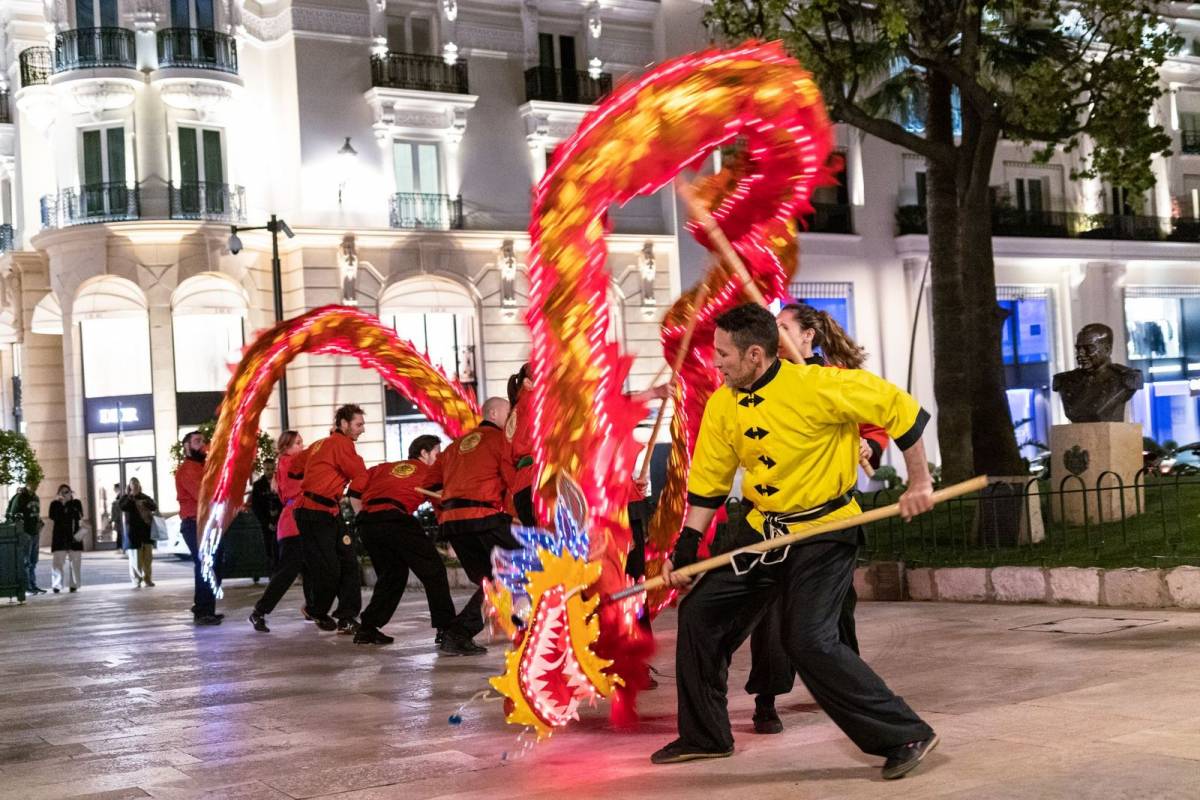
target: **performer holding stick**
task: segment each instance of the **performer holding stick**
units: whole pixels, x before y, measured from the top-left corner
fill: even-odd
[[[776,601],[756,626],[751,636],[751,667],[745,688],[746,692],[755,696],[754,731],[761,734],[781,734],[783,725],[775,706],[775,697],[792,692],[795,671],[782,644],[782,604]],[[778,326],[797,343],[805,364],[847,369],[860,369],[865,361],[865,352],[829,314],[802,303],[792,303],[783,307],[776,318]],[[887,432],[878,426],[865,423],[859,425],[859,464],[868,463],[871,468],[878,467],[881,455],[888,442]],[[859,650],[854,617],[857,597],[852,582],[846,593],[838,622],[839,639],[858,654]],[[815,353],[816,346],[821,349],[820,355]]]
[[[834,370],[779,361],[779,330],[769,310],[749,304],[732,309],[716,320],[715,358],[726,384],[711,396],[704,414],[689,477],[689,509],[682,534],[661,575],[672,585],[683,589],[691,580],[671,573],[674,568],[695,562],[702,535],[727,495],[738,466],[745,468],[743,495],[754,505],[743,523],[767,539],[859,513],[851,492],[856,481],[858,423],[869,422],[884,427],[904,453],[910,483],[899,504],[905,519],[932,509],[932,486],[921,436],[929,415],[911,397],[880,378],[859,370]],[[886,757],[883,778],[898,778],[915,768],[938,741],[937,736],[838,636],[837,621],[852,575],[859,532],[853,529],[815,536],[788,548],[735,561],[734,566],[706,573],[679,606],[677,655],[679,738],[653,754],[652,763],[661,764],[732,755],[734,745],[725,701],[729,659],[776,596],[784,605],[784,646],[805,684],[822,708],[864,752]]]

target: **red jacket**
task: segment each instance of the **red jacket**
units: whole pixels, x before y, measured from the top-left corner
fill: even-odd
[[[530,488],[535,478],[536,470],[533,461],[534,447],[532,401],[532,391],[522,390],[506,424],[505,433],[508,449],[507,457],[512,464],[514,471],[514,480],[510,488],[510,495],[514,495],[525,489]]]
[[[508,522],[512,518],[505,511],[506,493],[515,480],[513,464],[508,457],[508,445],[504,432],[498,426],[486,421],[475,429],[452,443],[431,469],[431,481],[443,484],[441,504],[443,509],[439,520],[449,535],[479,532]]]
[[[196,519],[198,511],[198,502],[204,471],[204,461],[186,457],[176,470],[175,475],[176,494],[179,505],[181,519]]]
[[[339,514],[339,503],[343,493],[349,483],[348,494],[353,498],[359,498],[366,483],[367,469],[352,440],[341,432],[335,432],[316,442],[307,449],[298,509],[323,511],[332,515]]]
[[[381,463],[369,469],[366,484],[362,494],[362,516],[378,517],[392,511],[407,515],[413,513],[417,507],[432,498],[417,491],[418,488],[432,490],[440,479],[434,468],[418,460],[405,460]]]
[[[283,507],[277,526],[277,539],[285,539],[299,534],[293,514],[301,493],[302,480],[307,451],[302,451],[294,456],[283,456],[279,458],[275,474],[276,490]]]

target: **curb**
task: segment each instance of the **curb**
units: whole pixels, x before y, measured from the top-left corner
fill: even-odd
[[[897,600],[958,602],[1074,604],[1104,607],[1200,609],[1200,567],[1182,566],[1169,569],[1056,567],[1052,568],[1011,566],[983,568],[955,567],[905,569],[903,562],[875,562],[856,570],[854,584],[860,600],[876,601]]]

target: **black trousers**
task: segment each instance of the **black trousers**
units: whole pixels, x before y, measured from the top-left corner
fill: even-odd
[[[793,690],[796,671],[783,645],[783,604],[777,599],[769,607],[760,621],[756,624],[750,637],[751,667],[745,689],[749,694],[777,696],[788,694]],[[857,596],[851,582],[841,607],[838,622],[839,641],[858,654],[859,649],[854,618]]]
[[[449,538],[452,547],[470,581],[478,587],[456,618],[459,628],[472,637],[483,630],[484,624],[482,614],[483,591],[480,585],[483,579],[493,577],[490,556],[493,548],[516,549],[519,545],[513,537],[509,525],[505,523],[480,533],[455,535]]]
[[[532,498],[532,488],[528,487],[518,492],[513,495],[513,504],[517,518],[524,527],[536,527],[536,519]]]
[[[255,614],[267,615],[271,613],[304,569],[304,552],[302,536],[291,536],[278,541],[278,556],[275,569],[263,594],[254,607]],[[315,605],[311,599],[312,581],[306,578],[304,582],[305,604],[311,608]]]
[[[351,534],[332,513],[298,508],[294,513],[302,542],[305,579],[312,582],[310,613],[317,617],[329,615],[335,598],[339,606],[333,615],[340,620],[354,619],[361,609],[361,577]]]
[[[759,565],[740,577],[727,567],[704,575],[680,604],[676,658],[680,739],[687,745],[717,751],[733,748],[726,698],[729,661],[773,600],[782,605],[782,632],[784,649],[805,685],[821,707],[862,751],[883,756],[896,747],[932,736],[932,730],[851,649],[839,640],[837,621],[846,592],[851,584],[856,547],[832,541],[793,546],[784,562],[772,565]]]
[[[364,626],[377,629],[386,625],[395,612],[405,590],[410,572],[415,573],[425,588],[432,626],[438,630],[450,627],[454,623],[455,612],[445,567],[441,555],[415,518],[405,515],[398,518],[382,521],[359,521],[359,533],[376,571],[377,580],[370,601],[360,618]]]

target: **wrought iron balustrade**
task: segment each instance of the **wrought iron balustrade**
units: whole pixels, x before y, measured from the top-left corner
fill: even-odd
[[[98,27],[62,31],[55,35],[54,72],[59,73],[76,69],[99,68],[136,68],[136,49],[134,32],[128,29],[113,27]]]
[[[823,233],[854,234],[852,206],[848,204],[836,203],[819,203],[813,202],[813,213],[802,218],[804,224],[803,231],[809,233]]]
[[[156,32],[159,68],[188,68],[212,70],[234,74],[238,74],[238,65],[236,41],[232,36],[210,29],[170,28]]]
[[[52,73],[53,55],[50,47],[36,46],[23,50],[19,56],[20,78],[22,87],[48,84],[49,78]]]
[[[380,87],[463,94],[468,94],[468,64],[461,60],[449,66],[442,57],[398,52],[389,52],[384,55],[371,57],[372,86]]]
[[[243,187],[221,183],[205,182],[182,182],[179,186],[171,185],[169,189],[170,195],[170,215],[172,219],[217,221],[226,222],[241,222],[245,220],[245,193]]]
[[[447,230],[463,228],[462,196],[453,197],[443,194],[413,193],[397,193],[391,197],[390,220],[391,227],[403,229],[424,229]]]
[[[8,223],[0,224],[0,253],[12,251],[14,248],[14,230],[12,225]]]
[[[42,226],[48,228],[58,228],[82,224],[136,220],[140,218],[140,198],[137,186],[130,187],[123,183],[99,183],[65,189],[55,194],[44,196],[41,200]]]
[[[600,73],[599,78],[592,78],[587,71],[562,70],[549,67],[535,66],[525,71],[526,96],[527,101],[541,101],[586,104],[594,104],[612,92],[613,85],[612,74]]]

